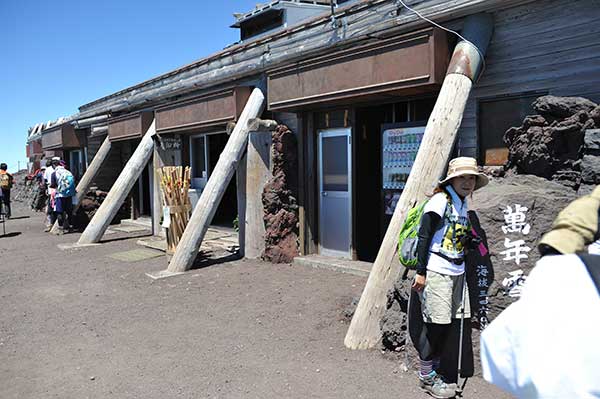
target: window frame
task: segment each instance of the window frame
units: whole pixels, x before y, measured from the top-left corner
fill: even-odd
[[[541,97],[549,94],[549,90],[537,90],[533,91],[527,91],[521,92],[487,96],[483,97],[479,97],[475,99],[476,103],[476,157],[478,164],[486,166],[485,161],[485,154],[482,150],[482,117],[481,115],[483,103],[489,103],[499,101],[514,100],[526,97]]]

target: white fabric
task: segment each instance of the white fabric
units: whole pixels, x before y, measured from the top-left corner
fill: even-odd
[[[481,338],[481,358],[484,378],[519,398],[600,398],[600,346],[597,341],[600,334],[600,297],[584,265],[576,255],[546,256],[539,260],[523,287],[521,299],[508,307],[483,331]]]
[[[468,225],[468,205],[466,199],[462,201],[451,186],[447,186],[447,190],[451,197],[452,204],[450,218],[456,223],[452,223],[444,217],[448,203],[447,196],[443,193],[437,193],[428,201],[424,208],[424,213],[433,212],[440,216],[444,222],[443,228],[438,229],[434,234],[429,249],[430,254],[427,269],[443,274],[452,275],[459,275],[464,273],[464,262],[458,265],[454,264],[439,256],[434,253],[442,253],[449,258],[456,259],[463,258],[462,243],[451,243],[454,225],[456,228],[455,235],[459,236],[465,233]]]
[[[588,246],[588,252],[589,254],[600,255],[600,240],[597,240]]]
[[[44,174],[44,179],[48,185],[51,183],[51,176],[54,171],[54,170],[53,166],[48,166],[45,171]]]

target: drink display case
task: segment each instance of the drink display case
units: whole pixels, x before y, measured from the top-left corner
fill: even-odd
[[[425,126],[410,126],[407,124],[384,124],[382,128],[382,186],[384,218],[389,219],[393,213],[401,193],[404,188],[413,165],[421,142],[425,131]]]

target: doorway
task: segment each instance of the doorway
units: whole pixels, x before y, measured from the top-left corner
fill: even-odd
[[[352,191],[351,176],[352,172],[351,165],[352,160],[351,151],[351,129],[347,128],[329,129],[318,131],[318,181],[319,189],[318,193],[319,201],[319,251],[321,255],[345,258],[351,258],[352,205],[351,196]]]
[[[82,176],[84,170],[82,154],[82,150],[70,150],[69,153],[69,157],[68,164],[71,172],[74,177],[75,181],[78,182]]]
[[[194,135],[189,138],[189,148],[191,173],[192,180],[191,183],[190,197],[193,207],[198,200],[218,162],[219,158],[225,147],[229,138],[227,134],[219,131]],[[235,175],[231,180],[220,202],[211,224],[227,227],[232,227],[237,216],[237,196],[236,179]]]

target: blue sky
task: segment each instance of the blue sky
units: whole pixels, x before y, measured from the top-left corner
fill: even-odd
[[[104,0],[100,1],[64,0],[51,1],[35,0],[0,0],[0,161],[9,163],[9,171],[15,171],[19,160],[22,168],[26,166],[25,145],[28,128],[37,123],[76,113],[79,106],[211,54],[238,40],[239,32],[228,27],[234,22],[233,13],[250,11],[258,0],[174,0],[168,1],[146,0]]]

